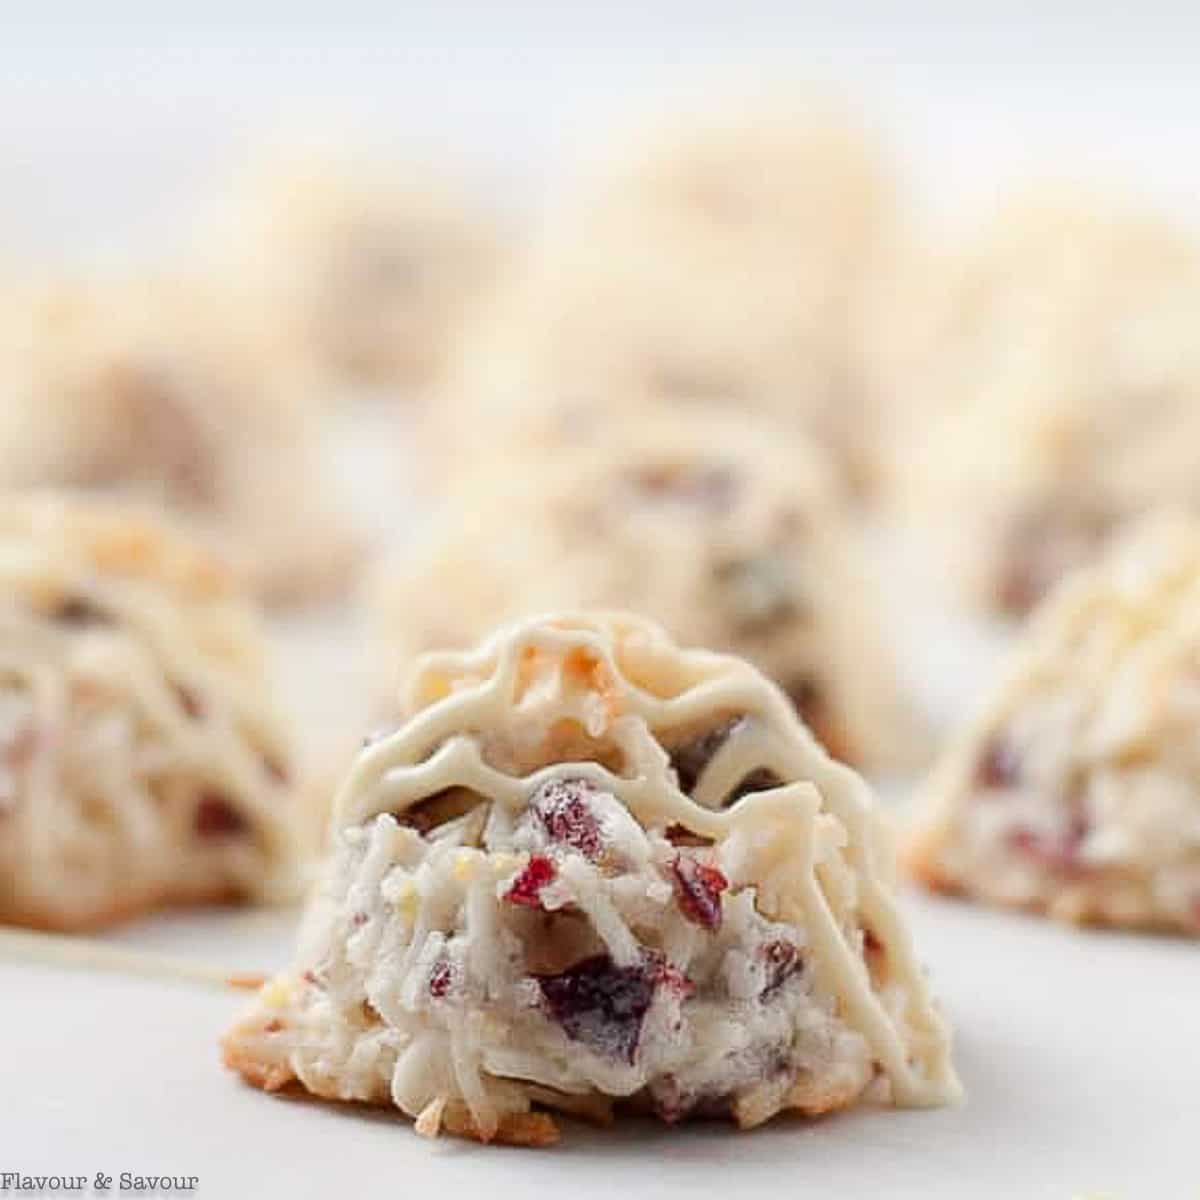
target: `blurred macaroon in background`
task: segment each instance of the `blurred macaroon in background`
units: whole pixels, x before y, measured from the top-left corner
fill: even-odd
[[[267,608],[303,758],[317,774],[384,699],[413,652],[472,642],[503,618],[564,605],[637,608],[684,640],[745,654],[776,679],[833,754],[873,771],[910,771],[928,759],[942,733],[921,674],[930,649],[897,614],[919,594],[926,616],[991,630],[1028,612],[1061,577],[1093,560],[1128,522],[1162,505],[1198,507],[1200,246],[1190,203],[1196,184],[1164,124],[1189,73],[1160,35],[1148,62],[1138,24],[1051,12],[1031,46],[989,5],[969,19],[926,4],[909,13],[762,10],[740,20],[664,3],[600,30],[597,16],[452,4],[413,15],[403,38],[382,10],[258,23],[223,5],[167,23],[149,5],[131,4],[63,31],[50,16],[21,18],[6,54],[15,68],[0,84],[9,175],[0,248],[0,487],[115,496],[166,514],[225,560]]]

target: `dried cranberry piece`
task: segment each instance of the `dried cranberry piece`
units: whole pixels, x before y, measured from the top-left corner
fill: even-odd
[[[448,992],[453,984],[455,971],[451,963],[445,959],[440,959],[434,966],[431,972],[428,986],[430,994],[436,998],[443,998]]]
[[[986,748],[976,768],[975,781],[978,787],[991,790],[1004,790],[1012,788],[1019,783],[1021,774],[1021,763],[1019,754],[1006,740],[998,738],[991,741]]]
[[[165,484],[172,496],[189,505],[199,507],[214,504],[216,497],[216,482],[213,465],[217,458],[212,436],[202,423],[202,419],[180,392],[178,380],[165,364],[141,356],[114,363],[108,370],[108,386],[121,404],[125,427],[138,430],[136,447],[146,464],[154,464],[158,479]]]
[[[695,986],[689,977],[671,963],[659,952],[645,952],[647,960],[651,965],[652,974],[657,983],[680,998],[685,999],[694,992]]]
[[[281,762],[272,756],[265,754],[261,756],[264,770],[270,779],[276,784],[285,785],[291,781],[288,771]]]
[[[52,615],[55,621],[64,625],[80,627],[112,624],[112,618],[88,599],[78,596],[67,596],[54,609]]]
[[[686,918],[708,930],[718,930],[722,920],[721,895],[729,886],[726,878],[719,870],[700,862],[694,857],[678,854],[672,864],[672,879],[677,904]]]
[[[1045,593],[1051,583],[1046,565],[1026,550],[1012,550],[1004,557],[1003,564],[998,570],[995,583],[996,601],[1002,612],[1015,616],[1027,613]]]
[[[204,707],[200,699],[195,692],[181,684],[172,684],[172,689],[178,703],[187,717],[194,720],[198,719],[204,714]]]
[[[6,770],[0,773],[0,820],[5,819],[15,807],[22,784],[22,776],[29,766],[44,735],[36,724],[30,721],[11,729],[7,739],[0,740],[0,762]]]
[[[584,779],[560,779],[549,781],[540,786],[531,799],[531,809],[552,841],[570,847],[592,860],[600,859],[603,851],[603,836],[589,799],[597,790]]]
[[[206,791],[201,795],[196,808],[194,819],[195,832],[202,838],[220,838],[241,835],[248,827],[245,817],[234,808],[227,797],[217,791]]]
[[[1063,831],[1047,833],[1027,828],[1017,828],[1009,834],[1009,844],[1049,870],[1070,874],[1081,870],[1078,852],[1089,831],[1089,821],[1081,814],[1074,814]]]
[[[541,909],[540,891],[556,878],[556,869],[554,863],[548,858],[542,855],[533,855],[527,864],[517,876],[503,897],[513,903]]]
[[[781,938],[766,944],[763,949],[765,976],[765,983],[759,995],[759,1001],[765,1002],[772,998],[786,982],[803,968],[803,960],[798,948],[792,943]]]
[[[699,469],[690,469],[668,463],[648,465],[633,474],[633,482],[640,492],[649,499],[687,504],[715,515],[725,514],[732,509],[739,487],[739,481],[735,471],[720,465],[713,465]]]
[[[1004,537],[994,579],[995,600],[1003,611],[1012,615],[1022,615],[1034,606],[1071,569],[1091,558],[1102,541],[1109,536],[1113,526],[1113,516],[1096,508],[1081,509],[1062,503],[1060,498],[1046,497],[1043,501],[1015,514]]]
[[[582,961],[560,974],[534,976],[549,1014],[562,1028],[567,1037],[608,1058],[633,1063],[639,1043],[644,1020],[658,986],[667,986],[680,995],[690,994],[690,982],[659,955],[647,951],[640,962],[626,967],[617,966],[606,953]]]

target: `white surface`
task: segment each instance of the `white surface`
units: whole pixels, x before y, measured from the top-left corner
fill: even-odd
[[[552,1196],[701,1198],[786,1196],[1057,1200],[1092,1194],[1115,1200],[1194,1200],[1200,1180],[1198,1054],[1200,1043],[1200,954],[1184,941],[1065,931],[1037,920],[999,915],[947,901],[911,897],[908,903],[920,947],[959,1031],[957,1060],[970,1097],[964,1108],[938,1111],[856,1111],[813,1122],[782,1120],[748,1135],[711,1123],[672,1131],[638,1120],[602,1132],[568,1122],[561,1145],[545,1152],[422,1140],[392,1114],[264,1095],[240,1084],[217,1065],[215,1041],[244,999],[214,988],[16,962],[0,962],[6,1088],[0,1094],[0,1171],[113,1174],[124,1170],[199,1175],[201,1196],[267,1199],[344,1195],[410,1200],[491,1195],[536,1200]],[[268,919],[224,926],[225,959],[240,967],[278,958]],[[211,927],[203,949],[218,945]]]

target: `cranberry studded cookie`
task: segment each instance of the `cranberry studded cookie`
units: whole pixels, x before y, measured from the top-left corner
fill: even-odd
[[[1200,247],[1163,220],[1089,196],[1034,196],[1005,210],[980,245],[943,270],[929,329],[915,343],[914,370],[896,372],[898,394],[889,407],[917,438],[896,434],[904,462],[899,474],[910,517],[923,527],[972,602],[999,613],[1025,613],[1063,574],[1097,556],[1121,524],[1162,504],[1200,506],[1200,344],[1193,333],[1200,304]]]
[[[419,162],[393,167],[366,156],[358,162],[344,155],[312,154],[280,162],[248,182],[227,248],[241,277],[264,284],[263,304],[274,314],[292,345],[346,383],[405,388],[424,386],[443,369],[467,314],[490,287],[503,259],[503,238],[496,213],[470,199],[467,187]]]
[[[0,821],[0,921],[56,930],[84,930],[164,904],[267,897],[290,887],[295,864],[287,779],[288,754],[263,684],[262,648],[255,623],[218,564],[177,535],[126,510],[84,506],[48,495],[0,503]]]
[[[940,1105],[958,1097],[947,1030],[931,1000],[892,894],[893,859],[880,813],[864,782],[823,753],[777,690],[741,659],[678,648],[652,623],[616,614],[529,619],[503,628],[472,652],[431,654],[415,664],[402,725],[367,741],[336,800],[336,838],[323,889],[313,900],[295,965],[268,985],[223,1042],[226,1063],[256,1085],[275,1090],[293,1082],[324,1098],[393,1104],[415,1120],[418,1132],[539,1145],[557,1140],[554,1110],[606,1122],[623,1101],[675,1123],[690,1116],[726,1116],[750,1128],[787,1109],[813,1115],[849,1106],[865,1094],[900,1105]]]
[[[380,574],[374,593],[382,643],[389,649],[387,687],[394,687],[395,667],[420,651],[471,644],[497,621],[555,608],[632,608],[661,622],[684,644],[706,645],[746,657],[780,685],[833,756],[858,765],[882,768],[911,765],[926,750],[921,723],[903,696],[885,638],[878,598],[818,456],[806,446],[727,416],[694,414],[689,421],[630,423],[619,436],[589,449],[561,452],[552,460],[510,459],[501,470],[479,474],[451,500],[425,540]]]
[[[908,847],[908,858],[917,875],[932,887],[995,903],[1033,909],[1063,920],[1200,933],[1200,746],[1195,735],[1200,708],[1200,530],[1194,518],[1160,517],[1132,532],[1100,563],[1066,581],[1035,613],[1013,667],[973,726],[951,748],[930,782],[922,816]]]
[[[787,429],[798,429],[829,451],[840,481],[854,491],[871,485],[874,473],[873,416],[859,352],[871,294],[892,238],[894,194],[874,144],[852,119],[823,102],[775,94],[761,103],[723,97],[719,108],[694,111],[634,139],[635,149],[579,185],[472,333],[450,382],[445,410],[433,409],[432,420],[451,423],[457,463],[469,469],[474,456],[463,451],[493,452],[498,440],[556,447],[584,442],[607,416],[660,408],[685,417],[705,407],[764,417]]]
[[[93,279],[38,288],[11,299],[0,329],[0,370],[6,397],[0,416],[0,486],[71,488],[117,494],[162,507],[218,547],[220,555],[244,571],[264,600],[280,603],[313,599],[344,587],[358,546],[323,458],[318,414],[312,404],[312,379],[294,367],[256,313],[239,309],[212,287],[185,279]]]

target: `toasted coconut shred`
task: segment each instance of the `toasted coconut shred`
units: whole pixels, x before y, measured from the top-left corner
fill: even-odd
[[[540,1146],[559,1136],[550,1109],[605,1122],[622,1101],[673,1122],[691,1116],[726,1116],[749,1128],[788,1108],[812,1115],[849,1105],[866,1092],[900,1106],[938,1105],[959,1097],[946,1026],[934,1006],[893,899],[894,854],[874,799],[858,775],[827,757],[777,689],[736,657],[678,649],[657,626],[627,615],[570,615],[528,620],[503,628],[472,653],[437,653],[418,660],[409,684],[404,723],[367,743],[335,801],[333,857],[304,921],[293,967],[266,985],[223,1043],[226,1063],[267,1090],[296,1082],[321,1097],[392,1104],[415,1120],[417,1131]]]

